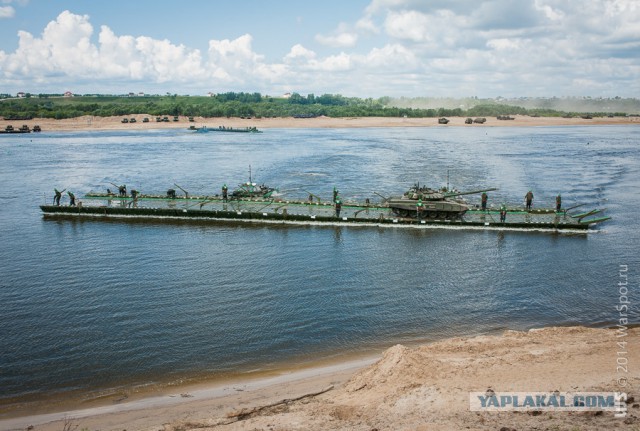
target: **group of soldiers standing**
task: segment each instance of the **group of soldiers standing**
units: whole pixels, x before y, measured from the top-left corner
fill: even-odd
[[[531,211],[533,203],[534,195],[531,189],[525,194],[524,199],[525,207],[526,211]],[[487,209],[488,196],[486,192],[483,192],[481,196],[481,207],[482,211],[486,211]],[[500,222],[506,222],[506,217],[507,211],[506,204],[502,204],[500,207]],[[558,194],[555,200],[556,206],[555,208],[556,212],[560,212],[562,207],[562,199],[561,194]]]
[[[62,189],[64,190],[60,191],[56,188],[54,188],[54,197],[53,201],[54,205],[59,206],[60,206],[60,201],[62,197],[62,195],[66,190],[67,189]],[[76,206],[75,200],[75,196],[72,192],[68,191],[67,191],[70,201],[70,206]]]

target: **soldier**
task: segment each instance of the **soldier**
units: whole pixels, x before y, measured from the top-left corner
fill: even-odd
[[[70,206],[75,206],[75,195],[71,192],[69,191],[67,192],[70,199]]]
[[[532,192],[530,189],[527,194],[525,196],[526,205],[526,209],[527,211],[531,210],[533,198],[534,197]]]
[[[338,191],[336,187],[334,185],[333,192],[333,202],[335,203],[338,198]]]
[[[423,203],[421,199],[418,199],[417,203],[416,204],[416,208],[417,218],[420,220],[423,209]]]
[[[119,193],[120,197],[126,197],[127,193],[126,185],[122,185],[120,186],[119,187]]]
[[[488,196],[486,193],[487,192],[483,192],[481,196],[481,207],[483,211],[486,211]]]
[[[561,208],[561,196],[559,193],[556,198],[556,211],[559,212],[560,212]]]
[[[339,197],[339,196],[336,195],[335,201],[335,205],[336,217],[340,217],[341,207],[341,201]]]
[[[228,198],[228,188],[226,184],[227,183],[225,183],[222,188],[222,197],[224,202],[227,202]]]
[[[133,189],[131,191],[131,198],[132,196],[133,200],[137,200],[137,197],[139,193],[137,190]]]
[[[55,193],[53,203],[54,201],[54,205],[59,206],[60,204],[60,200],[62,196],[62,193],[67,189],[62,189],[64,190],[60,191],[55,188],[54,187],[54,191]]]
[[[173,199],[177,198],[176,197],[176,193],[175,189],[168,189],[167,192],[167,197]]]
[[[500,221],[501,223],[505,223],[506,219],[506,213],[507,213],[505,204],[503,204],[500,208]]]

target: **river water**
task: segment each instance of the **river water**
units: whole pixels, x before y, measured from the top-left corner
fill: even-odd
[[[64,398],[82,400],[147,386],[158,386],[269,371],[378,352],[394,344],[553,325],[607,326],[618,322],[620,269],[627,268],[629,284],[638,288],[640,225],[637,208],[640,183],[640,128],[631,126],[596,126],[590,127],[470,128],[269,129],[261,134],[194,134],[181,130],[67,132],[0,136],[0,275],[0,418],[31,403]],[[605,208],[612,219],[588,234],[377,227],[248,225],[44,219],[37,205],[51,202],[54,188],[72,190],[77,196],[123,184],[146,193],[163,193],[175,183],[195,194],[215,194],[225,182],[231,187],[248,179],[250,164],[254,181],[277,187],[286,196],[305,198],[308,190],[329,200],[335,185],[345,200],[400,194],[416,181],[433,186],[449,186],[464,190],[491,187],[490,204],[520,205],[527,190],[535,192],[534,207],[550,207],[560,192],[565,207],[585,203],[580,209]],[[630,321],[639,324],[637,289],[632,298]],[[479,196],[469,196],[470,203],[479,203]]]

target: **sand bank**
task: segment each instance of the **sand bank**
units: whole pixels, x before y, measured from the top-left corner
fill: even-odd
[[[637,430],[640,425],[639,387],[640,383],[640,328],[629,329],[627,337],[619,338],[614,330],[572,327],[568,328],[547,328],[523,332],[507,331],[500,336],[483,336],[449,339],[413,348],[398,345],[388,349],[377,361],[366,360],[302,371],[276,377],[231,385],[182,391],[178,393],[80,411],[0,421],[0,429],[24,429],[30,425],[36,430],[60,430],[66,424],[94,430],[259,430],[423,430],[578,429],[582,430],[621,429]],[[470,412],[469,407],[469,392],[485,392],[490,388],[497,392],[589,392],[625,392],[636,400],[629,402],[627,416],[616,418],[612,412],[543,412],[539,414],[506,412]],[[623,356],[628,360],[627,372],[617,369],[618,358]],[[627,342],[623,350],[619,341]]]
[[[26,123],[31,127],[37,124],[45,131],[104,130],[133,130],[179,128],[187,129],[191,125],[198,127],[207,126],[211,128],[217,128],[221,126],[238,128],[249,127],[255,127],[259,129],[280,128],[353,128],[376,127],[453,127],[457,126],[472,128],[490,127],[547,126],[582,125],[627,125],[631,124],[640,125],[640,117],[597,117],[592,119],[544,117],[514,116],[514,120],[499,120],[494,117],[487,117],[487,121],[483,124],[465,124],[466,117],[447,117],[451,121],[445,125],[440,125],[437,118],[415,118],[363,117],[331,118],[327,117],[307,118],[295,118],[291,117],[281,118],[242,119],[238,118],[211,118],[195,117],[193,122],[189,122],[187,117],[179,117],[179,121],[156,122],[154,116],[139,114],[125,117],[102,117],[86,116],[63,120],[41,119],[35,119],[27,121],[12,121],[0,120],[0,130],[4,130],[8,124],[17,128]],[[122,123],[123,118],[136,118],[136,123]],[[144,123],[143,118],[148,118],[150,122]]]

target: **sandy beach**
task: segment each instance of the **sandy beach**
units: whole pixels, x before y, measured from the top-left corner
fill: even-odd
[[[386,350],[381,357],[357,360],[260,379],[207,387],[180,388],[179,392],[81,410],[0,421],[0,429],[58,430],[65,429],[134,430],[365,430],[515,430],[532,429],[565,430],[640,429],[640,370],[640,328],[629,329],[626,336],[619,337],[615,329],[597,329],[581,327],[550,327],[523,332],[507,331],[500,335],[449,339],[415,347],[397,345]],[[614,412],[470,412],[469,392],[627,392],[626,415],[614,418]],[[615,366],[621,354],[629,362],[626,371]],[[626,341],[624,350],[620,348],[619,341]]]
[[[188,117],[180,116],[178,121],[156,122],[155,116],[140,114],[123,117],[104,117],[84,116],[70,119],[56,120],[38,118],[26,121],[12,120],[14,121],[0,120],[0,130],[4,130],[8,124],[17,129],[25,123],[31,128],[35,125],[39,125],[43,131],[104,130],[141,130],[145,129],[186,128],[190,126],[217,128],[221,126],[238,128],[255,127],[259,129],[280,128],[352,128],[375,127],[472,127],[476,128],[487,127],[549,126],[602,125],[640,125],[640,117],[596,117],[592,119],[552,117],[513,116],[514,120],[499,120],[494,117],[487,117],[485,124],[465,124],[466,117],[448,117],[449,123],[445,125],[438,124],[438,118],[355,117],[335,118],[324,117],[310,118],[254,118],[250,119],[234,118],[211,118],[195,117],[193,122],[189,122]],[[122,123],[123,118],[136,118],[136,123]],[[149,122],[143,122],[144,118],[148,118]]]

